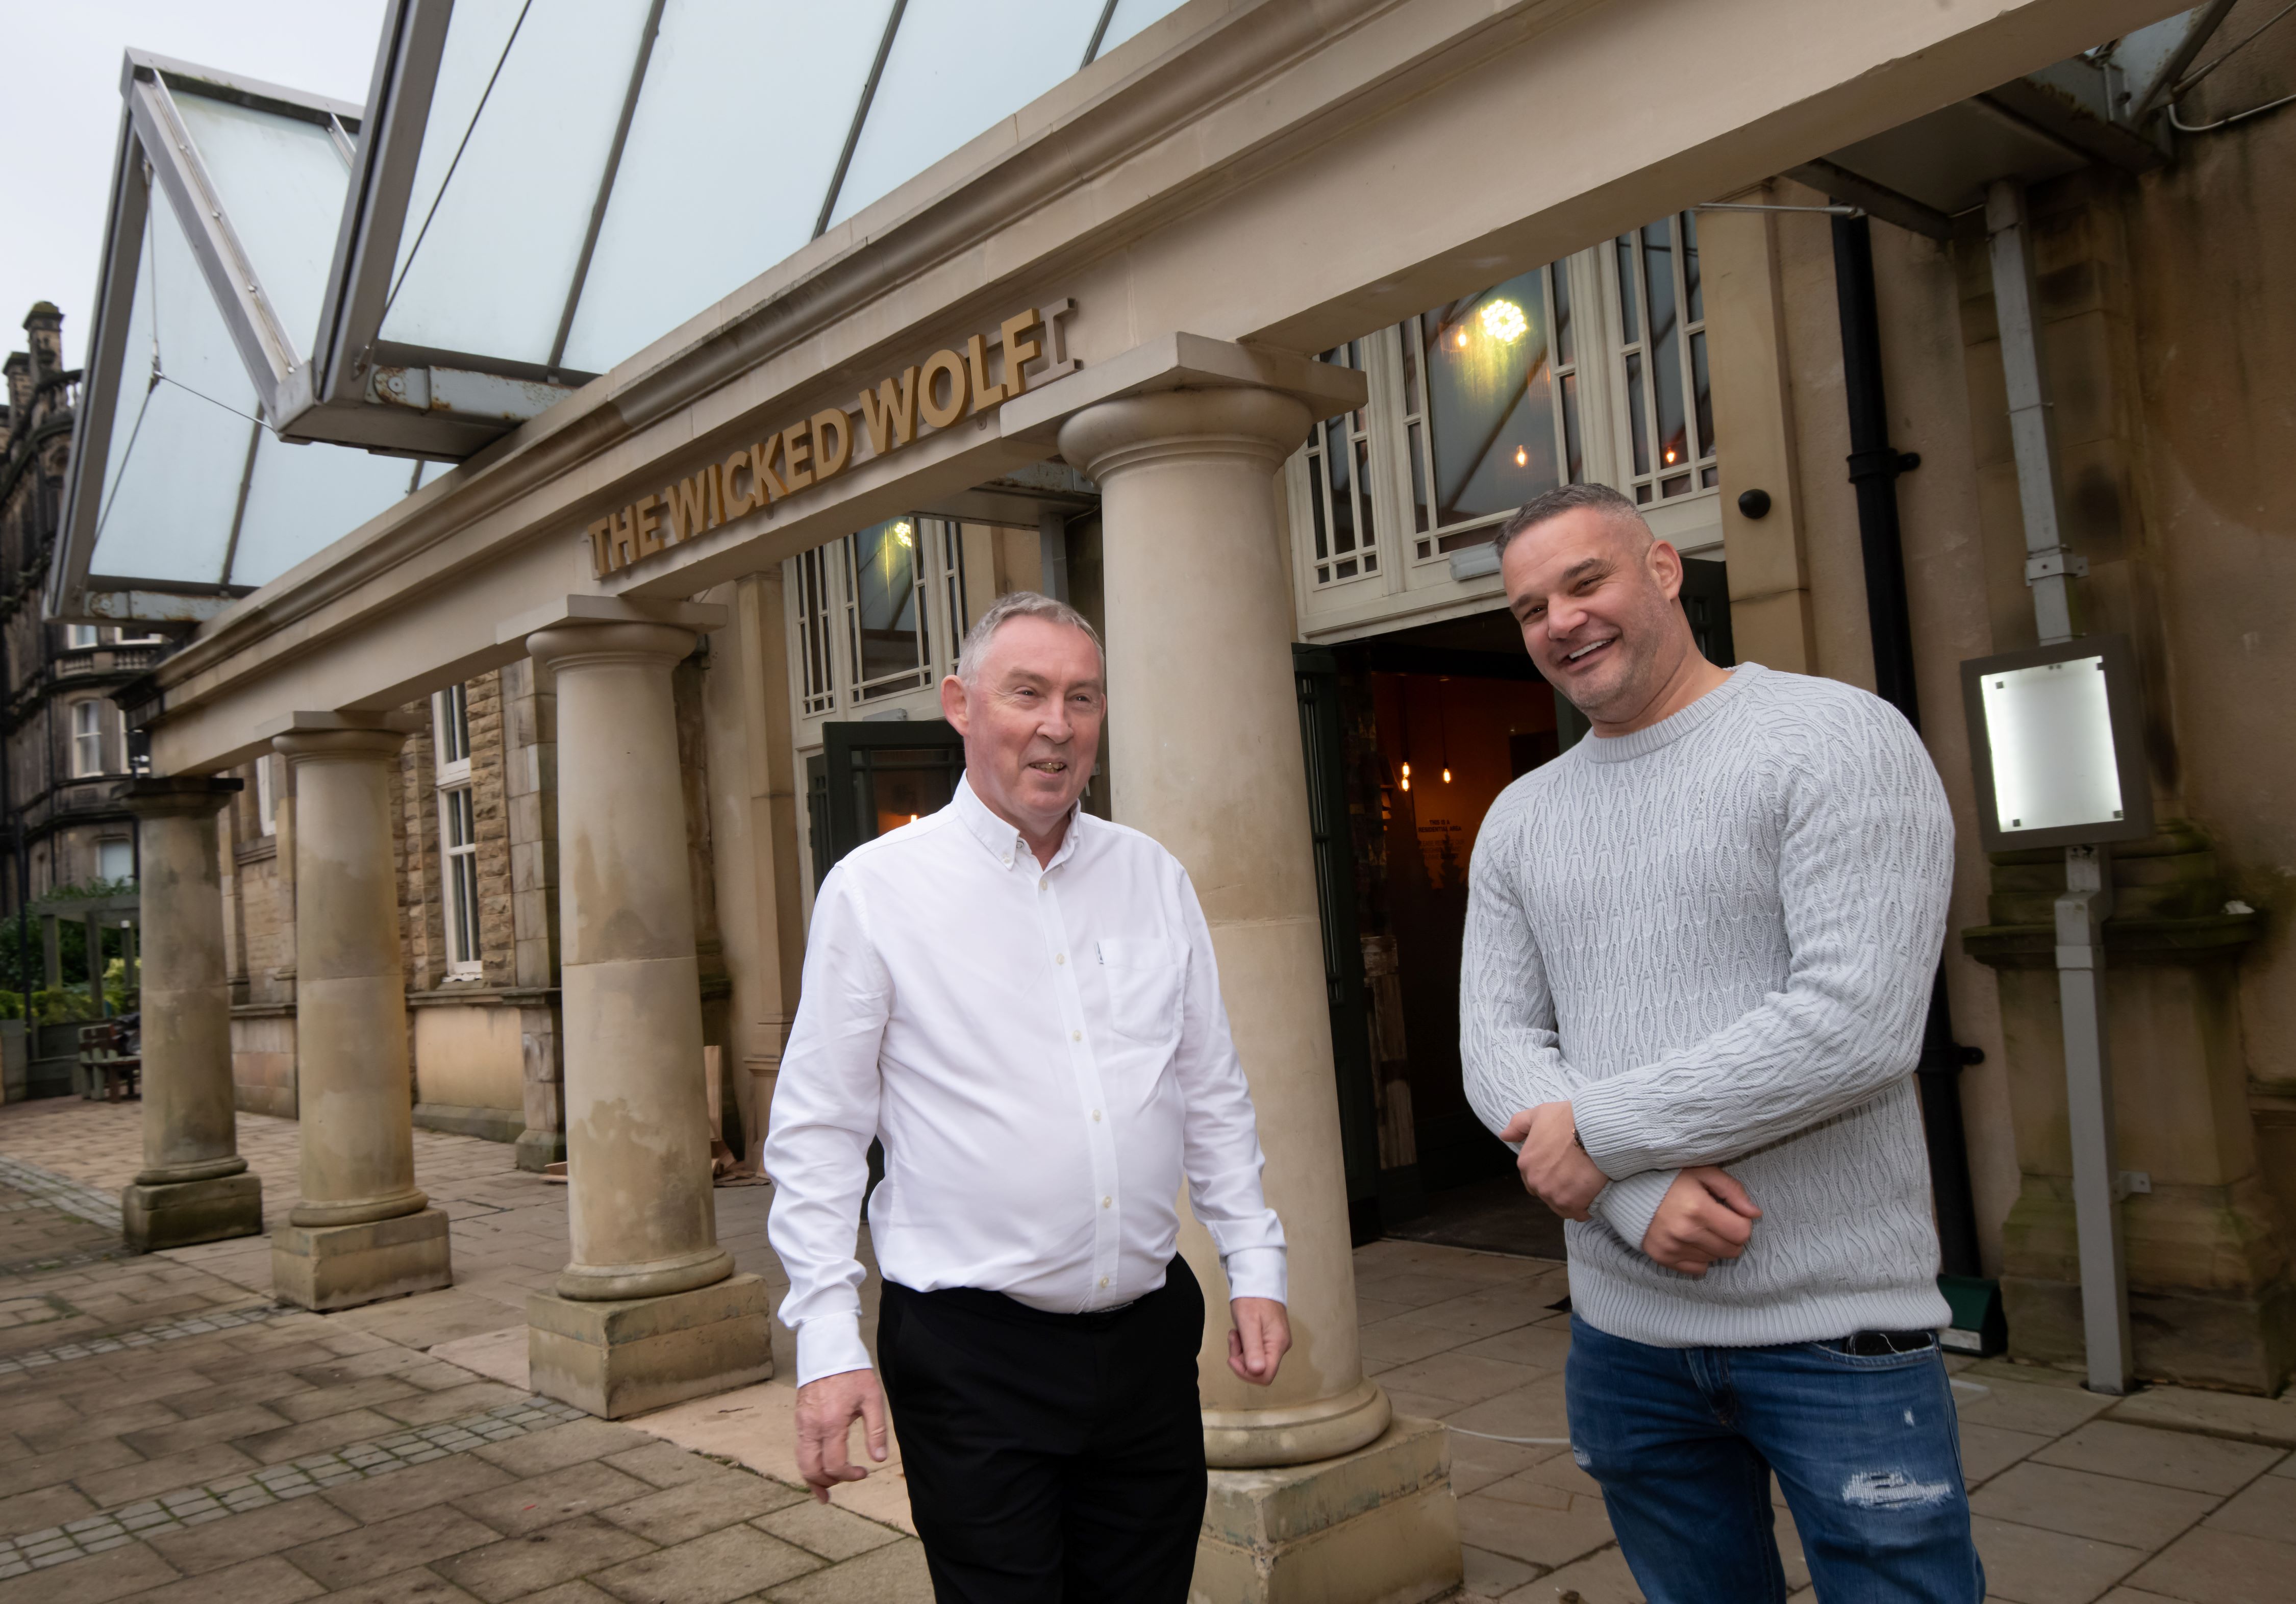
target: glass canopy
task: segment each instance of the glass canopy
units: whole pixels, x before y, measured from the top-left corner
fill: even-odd
[[[368,116],[378,135],[360,146],[342,237],[350,242],[326,313],[316,415],[290,425],[290,433],[376,444],[374,421],[341,414],[390,404],[388,375],[427,366],[430,446],[457,457],[476,447],[439,438],[457,410],[440,369],[523,382],[529,413],[722,299],[833,225],[851,217],[1179,5],[1176,0],[395,0]],[[499,385],[487,391],[496,433],[510,416]]]
[[[390,0],[368,106],[350,106],[130,51],[122,79],[126,108],[86,388],[49,608],[58,616],[165,621],[203,618],[339,539],[438,473],[752,281],[829,228],[855,217],[1182,4],[1179,0]]]
[[[204,618],[336,540],[446,469],[339,446],[283,443],[265,420],[307,358],[290,333],[316,329],[346,191],[351,145],[341,121],[355,111],[177,65],[130,57],[130,90],[97,324],[70,472],[64,546],[50,609],[58,614],[156,622]]]

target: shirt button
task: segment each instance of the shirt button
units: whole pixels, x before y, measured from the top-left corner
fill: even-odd
[[[1103,1209],[1111,1208],[1112,1202],[1111,1197],[1103,1197],[1101,1206]]]
[[[1092,1111],[1091,1117],[1096,1123],[1102,1121],[1102,1114],[1100,1110],[1095,1109]]]
[[[1065,962],[1065,953],[1056,953],[1055,958],[1055,962],[1056,965],[1064,965]]]
[[[1072,1030],[1071,1035],[1072,1042],[1076,1042],[1080,1043],[1082,1038],[1080,1030]]]
[[[1040,890],[1045,888],[1047,883],[1046,878],[1040,877],[1038,882],[1038,888]]]
[[[1104,1276],[1099,1279],[1099,1288],[1105,1289],[1110,1284],[1110,1278]]]

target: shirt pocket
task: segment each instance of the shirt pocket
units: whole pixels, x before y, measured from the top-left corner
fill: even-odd
[[[1185,944],[1164,937],[1103,938],[1095,944],[1109,998],[1112,1025],[1119,1035],[1142,1044],[1165,1048],[1176,1043],[1180,1032],[1187,953]]]

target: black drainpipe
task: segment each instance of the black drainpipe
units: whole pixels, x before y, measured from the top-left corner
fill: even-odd
[[[1831,223],[1850,444],[1849,471],[1856,494],[1877,690],[1918,732],[1920,723],[1896,487],[1897,477],[1919,466],[1918,455],[1898,453],[1889,441],[1869,221],[1866,217],[1834,217]],[[1981,1061],[1981,1052],[1955,1042],[1941,966],[1933,983],[1917,1073],[1944,1273],[1973,1278],[1981,1274],[1958,1077],[1964,1065]]]

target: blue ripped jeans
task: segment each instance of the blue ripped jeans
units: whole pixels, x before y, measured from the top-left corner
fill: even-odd
[[[1857,1356],[1828,1343],[1747,1348],[1662,1348],[1608,1336],[1574,1317],[1566,1383],[1574,1458],[1602,1486],[1611,1524],[1636,1581],[1652,1604],[1783,1604],[1788,1592],[1773,1529],[1769,1475],[1774,1470],[1794,1519],[1821,1604],[1975,1604],[1986,1590],[1972,1538],[1948,1377],[1939,1349]]]

